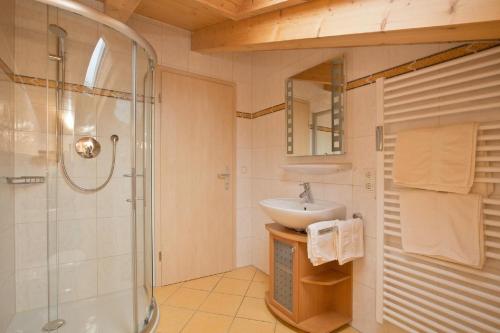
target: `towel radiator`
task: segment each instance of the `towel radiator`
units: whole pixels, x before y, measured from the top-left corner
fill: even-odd
[[[377,320],[389,322],[410,332],[500,332],[500,46],[488,50],[386,80],[382,79],[377,80],[377,125],[382,126],[378,134],[382,141],[378,144],[377,161],[377,206],[378,243],[377,288]],[[483,199],[485,252],[486,262],[481,270],[428,257],[405,253],[401,248],[399,193],[392,183],[392,170],[396,137],[398,132],[405,129],[447,125],[467,121],[475,121],[480,123],[477,148],[475,184],[495,187],[494,195]]]

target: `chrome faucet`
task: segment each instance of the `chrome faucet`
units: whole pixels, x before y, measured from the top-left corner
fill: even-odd
[[[314,201],[311,190],[310,184],[308,182],[304,182],[306,183],[299,184],[304,187],[304,190],[299,196],[302,200],[303,198],[306,203],[314,203]]]

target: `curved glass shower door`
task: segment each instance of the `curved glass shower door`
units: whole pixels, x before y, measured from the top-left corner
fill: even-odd
[[[139,45],[133,34],[128,35],[110,28],[107,20],[90,19],[95,13],[89,9],[84,13],[72,13],[61,8],[70,1],[35,0],[17,0],[16,5],[15,35],[17,48],[15,59],[17,73],[15,73],[16,111],[25,117],[24,128],[17,134],[18,146],[26,148],[20,155],[23,174],[43,177],[44,182],[17,188],[16,207],[24,208],[37,201],[37,210],[29,213],[19,211],[21,227],[16,229],[16,249],[20,254],[16,259],[16,312],[7,332],[28,333],[47,331],[70,333],[134,333],[149,329],[154,308],[152,254],[152,164],[151,145],[154,57]]]

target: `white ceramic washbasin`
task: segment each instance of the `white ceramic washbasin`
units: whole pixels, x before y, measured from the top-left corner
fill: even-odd
[[[344,205],[333,202],[317,200],[313,203],[304,203],[302,199],[288,198],[273,198],[260,201],[260,205],[268,216],[274,221],[286,227],[298,230],[303,230],[310,224],[321,221],[336,219],[344,219],[346,214],[346,208]]]

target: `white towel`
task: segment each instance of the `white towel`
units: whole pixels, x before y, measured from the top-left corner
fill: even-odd
[[[336,221],[324,221],[311,224],[307,228],[307,243],[308,257],[314,267],[337,259],[336,243],[335,236],[335,229]]]
[[[345,263],[364,256],[363,223],[359,217],[344,221],[337,221],[336,226],[336,237],[337,255],[339,264],[342,265]]]
[[[437,257],[437,258],[478,268],[482,268],[484,261],[484,238],[482,212],[482,197],[477,194],[462,195],[458,194],[419,190],[400,191],[400,211],[402,243],[403,250],[412,253]]]
[[[394,184],[413,188],[466,194],[470,192],[475,173],[475,166],[476,146],[478,127],[478,123],[463,123],[465,124],[452,125],[435,128],[426,128],[410,130],[399,133],[397,137],[394,157],[393,176]]]

